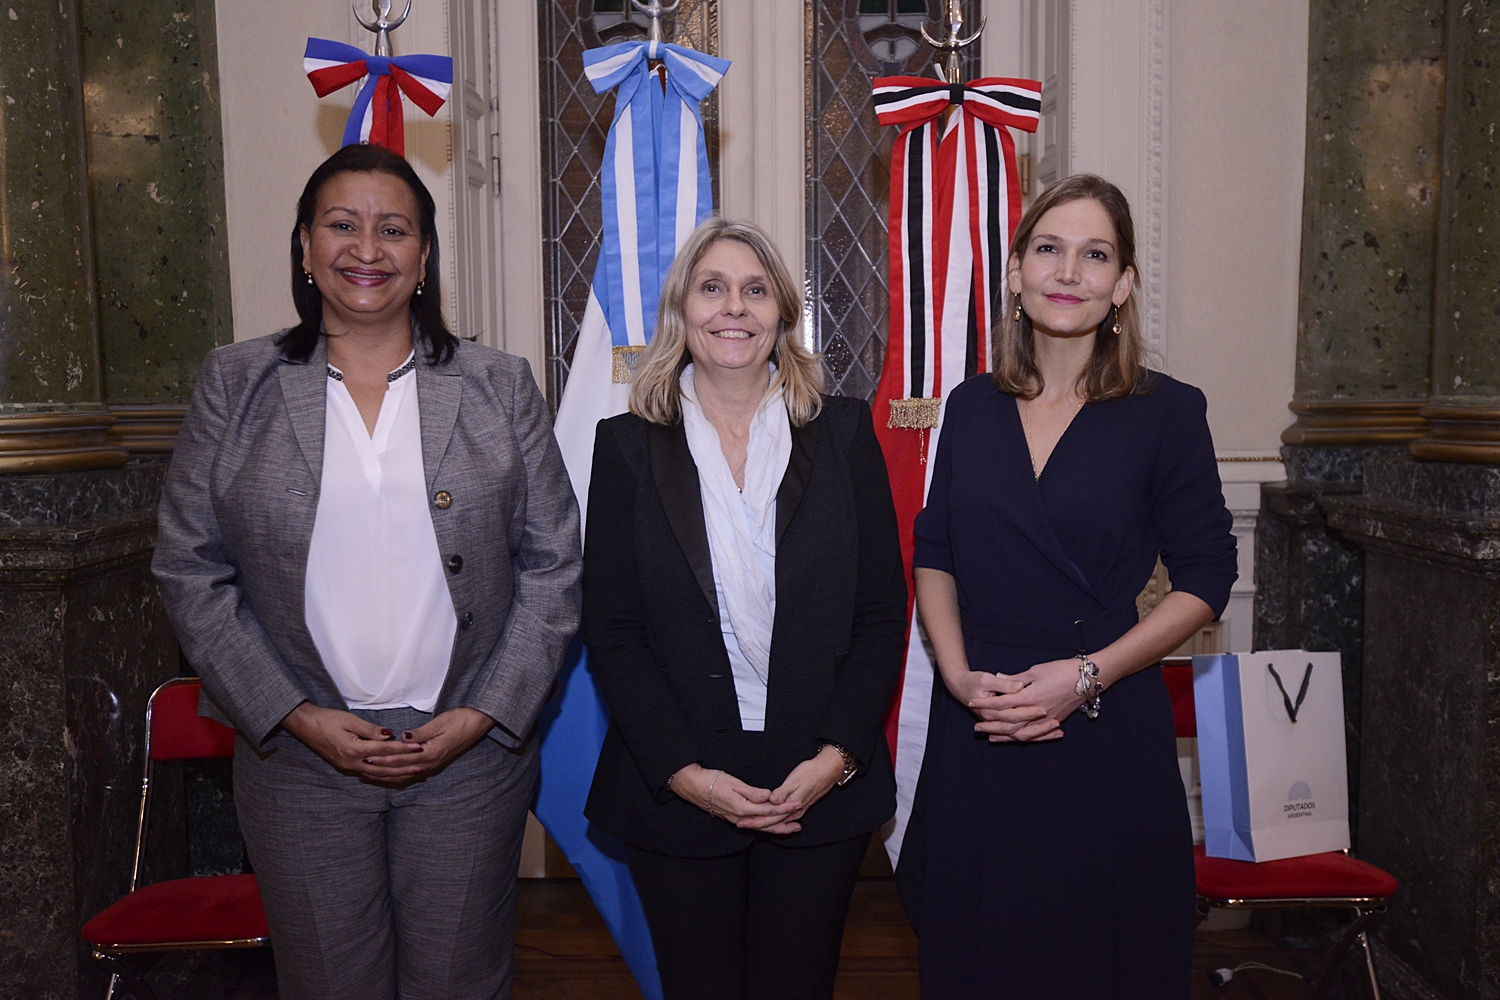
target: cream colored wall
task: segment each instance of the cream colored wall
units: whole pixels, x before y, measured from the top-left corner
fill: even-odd
[[[719,0],[720,55],[733,62],[720,87],[720,208],[724,215],[756,222],[770,234],[794,275],[804,270],[805,212],[805,138],[803,109],[805,88],[803,0]]]
[[[1265,0],[1253,4],[1204,0],[1169,5],[1170,59],[1168,113],[1167,363],[1171,375],[1203,388],[1209,399],[1211,427],[1220,457],[1274,456],[1286,425],[1294,378],[1306,108],[1308,0]]]
[[[311,171],[338,148],[354,94],[353,87],[318,100],[301,67],[307,37],[323,37],[371,50],[373,35],[358,26],[348,6],[340,2],[309,3],[305,0],[218,0],[216,12],[223,123],[227,220],[235,336],[242,340],[268,334],[297,321],[289,292],[289,239],[295,216],[295,203]],[[448,107],[431,120],[406,101],[406,153],[436,200],[440,246],[446,255],[444,274],[452,316],[453,267]],[[392,35],[395,53],[448,53],[446,0],[415,0],[407,23]]]

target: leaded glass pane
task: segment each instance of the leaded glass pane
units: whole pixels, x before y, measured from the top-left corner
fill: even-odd
[[[597,95],[583,73],[582,54],[588,48],[646,37],[647,20],[624,0],[539,0],[541,154],[542,158],[543,268],[547,360],[543,387],[554,410],[560,400],[588,298],[602,234],[599,173],[614,106],[613,94]],[[717,0],[683,0],[674,17],[664,18],[667,34],[675,43],[718,54]],[[706,141],[715,191],[718,187],[718,96],[715,92],[703,104]]]
[[[886,75],[933,76],[934,50],[920,40],[919,27],[925,15],[935,36],[945,3],[941,0],[809,0],[807,7],[807,87],[808,102],[807,263],[813,345],[823,354],[832,392],[869,399],[877,386],[888,332],[887,228],[889,157],[896,130],[878,125],[871,98],[873,78]],[[977,46],[967,51],[964,71],[967,79],[978,73]],[[969,0],[962,6],[967,23],[978,23],[978,2]]]

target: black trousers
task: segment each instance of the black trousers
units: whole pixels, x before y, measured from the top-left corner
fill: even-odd
[[[630,847],[629,864],[650,927],[666,1000],[831,1000],[848,906],[870,838],[870,834],[824,846],[803,848],[783,847],[763,838],[734,855],[705,859],[670,857]]]

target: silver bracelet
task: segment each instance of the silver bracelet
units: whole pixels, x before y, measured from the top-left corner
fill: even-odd
[[[1079,662],[1079,678],[1075,685],[1075,693],[1084,699],[1082,710],[1091,720],[1098,717],[1103,686],[1099,678],[1100,674],[1099,668],[1082,652],[1075,657]]]
[[[706,808],[710,815],[716,818],[720,818],[713,808],[712,802],[714,787],[718,779],[723,774],[723,770],[717,770],[711,781],[707,793],[706,804]]]

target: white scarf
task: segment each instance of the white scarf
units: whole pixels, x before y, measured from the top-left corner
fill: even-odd
[[[751,421],[742,493],[736,485],[716,430],[698,403],[694,389],[694,367],[690,364],[680,376],[683,420],[688,444],[698,471],[710,552],[735,638],[757,677],[766,684],[775,610],[775,573],[766,573],[757,549],[773,567],[776,541],[776,496],[791,456],[790,423],[780,388],[769,390]],[[769,364],[773,379],[776,369]]]

